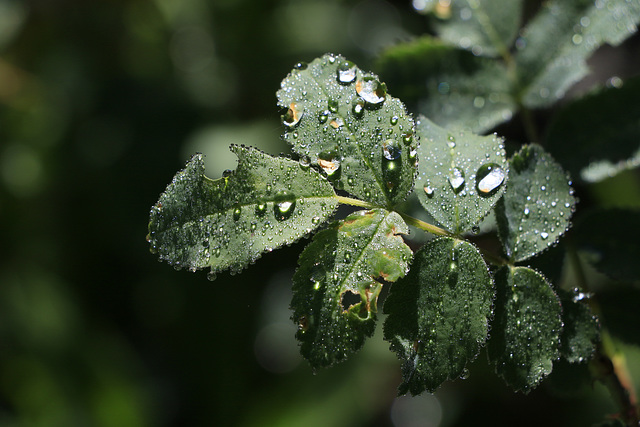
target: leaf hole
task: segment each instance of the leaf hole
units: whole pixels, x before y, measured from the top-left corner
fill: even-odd
[[[353,306],[361,302],[362,299],[359,293],[355,293],[349,290],[342,293],[341,300],[341,304],[343,311],[347,311]]]

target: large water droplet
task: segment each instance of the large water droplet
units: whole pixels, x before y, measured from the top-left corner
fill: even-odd
[[[295,103],[291,103],[286,113],[282,117],[284,125],[288,127],[293,127],[298,124],[302,117],[304,113],[303,109]]]
[[[328,120],[330,112],[328,110],[324,110],[319,116],[319,123],[321,124],[325,124]]]
[[[504,181],[505,177],[505,171],[498,165],[494,163],[489,163],[481,166],[476,173],[476,185],[479,195],[484,196],[489,196],[495,194]]]
[[[352,110],[353,113],[356,118],[362,118],[364,114],[365,107],[365,103],[362,99],[358,99],[353,105]]]
[[[265,214],[267,209],[267,204],[265,203],[260,203],[256,205],[256,207],[255,211],[256,215],[261,216]]]
[[[432,198],[434,194],[434,190],[431,186],[427,185],[423,187],[424,191],[427,196],[427,197]]]
[[[331,112],[335,113],[338,111],[339,105],[338,101],[331,99],[328,102],[328,108]]]
[[[367,103],[375,105],[383,103],[385,99],[386,95],[386,84],[380,83],[377,79],[370,77],[366,77],[361,80],[358,80],[356,84],[356,91]]]
[[[327,151],[319,154],[318,165],[321,167],[328,177],[333,178],[337,178],[339,173],[340,167],[340,162],[339,160],[333,151]]]
[[[337,79],[339,83],[344,84],[349,84],[353,82],[356,78],[356,65],[349,61],[345,61],[338,66],[337,73]]]
[[[389,140],[384,141],[382,146],[383,152],[384,157],[388,160],[395,160],[401,157],[401,149],[399,145],[396,141],[392,139],[387,139]]]
[[[285,191],[279,191],[275,197],[274,210],[274,214],[276,219],[282,221],[290,218],[293,213],[295,209],[296,201],[294,196],[290,194]]]
[[[239,220],[239,219],[241,215],[241,208],[238,206],[236,206],[233,211],[233,218],[235,221]]]
[[[451,174],[448,178],[450,184],[454,192],[458,193],[463,189],[465,182],[464,174],[462,170],[456,167],[451,170]]]

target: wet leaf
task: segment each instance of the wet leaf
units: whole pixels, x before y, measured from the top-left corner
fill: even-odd
[[[365,339],[373,334],[377,315],[377,300],[384,281],[393,282],[405,275],[412,257],[412,252],[400,235],[408,233],[408,227],[397,213],[380,209],[354,213],[317,234],[300,256],[299,267],[294,276],[292,307],[294,320],[299,326],[297,337],[301,345],[301,353],[314,368],[328,366],[344,360],[362,347]]]
[[[416,395],[424,391],[434,391],[444,381],[457,378],[463,375],[468,362],[475,358],[486,339],[494,294],[493,283],[483,259],[476,248],[468,242],[446,237],[432,240],[416,253],[410,272],[393,286],[384,306],[384,312],[388,314],[384,327],[384,338],[391,343],[391,348],[402,362],[403,382],[398,390],[400,394],[409,393]]]
[[[640,211],[634,210],[612,209],[591,211],[580,218],[575,227],[574,242],[578,249],[584,253],[586,259],[599,271],[616,280],[632,282],[640,282],[640,266],[637,261],[640,257],[640,247],[638,243],[640,239]]]
[[[488,58],[478,57],[467,51],[430,37],[423,37],[410,42],[396,45],[382,52],[378,60],[378,69],[396,95],[409,105],[410,111],[418,111],[440,126],[452,129],[468,129],[477,133],[482,133],[511,118],[517,107],[513,99],[507,69],[503,63]]]
[[[570,219],[576,203],[570,181],[565,171],[538,145],[532,144],[523,147],[510,160],[509,180],[503,198],[496,204],[496,216],[499,234],[508,257],[515,262],[527,259],[539,253],[555,243],[558,238],[570,227]]]
[[[620,85],[601,89],[569,104],[558,113],[550,127],[546,140],[546,145],[552,153],[574,177],[590,182],[595,182],[611,177],[623,170],[636,167],[640,164],[640,105],[637,101],[640,97],[640,78],[636,77],[625,81],[613,79],[615,84]]]
[[[522,10],[522,0],[494,0],[488,1],[466,0],[451,1],[451,18],[440,21],[436,26],[436,30],[441,38],[465,49],[471,50],[475,55],[494,56],[499,56],[508,51],[518,33],[520,25]]]
[[[204,175],[203,157],[199,154],[193,156],[184,169],[177,174],[151,210],[148,237],[152,252],[157,252],[160,259],[168,262],[178,268],[186,268],[193,271],[211,266],[211,278],[215,278],[215,273],[230,268],[232,273],[239,272],[250,263],[256,261],[263,253],[294,242],[314,230],[332,214],[337,205],[333,188],[319,173],[292,160],[272,157],[253,148],[234,145],[230,148],[238,157],[238,166],[236,170],[217,180],[211,180]]]
[[[419,154],[422,160],[418,166],[418,175],[416,179],[416,191],[421,204],[437,221],[450,231],[456,233],[467,231],[480,223],[503,194],[508,172],[508,168],[502,139],[494,135],[480,136],[468,132],[450,131],[437,126],[422,116],[418,121],[417,132],[421,140]]]
[[[527,25],[522,31],[522,35],[517,44],[519,49],[515,57],[523,103],[526,107],[535,108],[547,106],[561,98],[569,87],[588,73],[586,60],[595,50],[605,43],[616,46],[636,31],[640,16],[640,3],[636,1],[616,0],[597,0],[593,1],[575,0],[555,0],[544,3],[541,10]]]
[[[561,337],[561,345],[560,349],[562,357],[570,363],[585,362],[591,359],[595,351],[599,338],[600,326],[597,318],[594,316],[588,303],[589,295],[576,289],[569,291],[559,291],[562,307],[563,330]]]
[[[515,390],[527,392],[536,387],[541,380],[552,371],[553,363],[559,356],[560,335],[562,326],[560,301],[545,278],[536,271],[526,267],[506,267],[499,269],[495,277],[497,290],[495,315],[491,329],[491,338],[488,342],[488,352],[491,362],[495,364],[497,373]]]
[[[281,88],[277,93],[278,105],[284,109],[283,122],[285,126],[284,138],[301,158],[305,158],[325,172],[338,189],[342,189],[362,199],[384,207],[393,206],[404,200],[412,188],[415,172],[417,140],[414,136],[414,123],[401,101],[388,95],[386,87],[374,74],[365,72],[343,57],[328,54],[313,61],[305,67],[295,69],[282,81]]]

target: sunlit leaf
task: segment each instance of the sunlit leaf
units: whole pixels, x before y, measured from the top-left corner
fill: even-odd
[[[300,256],[299,267],[294,276],[292,307],[294,320],[299,326],[297,337],[301,344],[301,352],[314,368],[327,366],[346,359],[348,355],[360,349],[366,337],[371,336],[375,328],[377,300],[383,285],[383,281],[392,282],[405,275],[412,257],[412,252],[400,235],[408,233],[408,227],[397,213],[384,210],[373,210],[356,212],[315,235],[313,240]]]
[[[409,392],[414,395],[426,391],[434,391],[442,382],[465,375],[466,366],[477,354],[486,339],[494,294],[493,283],[483,259],[477,249],[468,242],[446,237],[432,240],[416,253],[410,272],[393,286],[384,306],[384,312],[388,314],[384,327],[384,338],[391,343],[391,348],[402,362],[403,382],[399,389],[400,395]]]
[[[461,47],[472,51],[475,55],[494,56],[499,56],[508,51],[518,33],[520,25],[522,10],[522,0],[491,0],[487,1],[469,0],[453,0],[451,4],[451,15],[449,19],[440,20],[436,27],[437,32],[441,38]]]
[[[542,107],[547,106],[561,98],[569,87],[587,74],[588,69],[585,61],[595,50],[605,43],[616,46],[636,31],[640,16],[640,2],[623,0],[552,0],[544,3],[541,10],[522,31],[522,35],[517,44],[519,49],[515,57],[524,105],[528,107]]]
[[[285,127],[284,138],[303,160],[319,167],[337,187],[367,201],[386,207],[395,205],[404,200],[412,188],[415,172],[417,140],[414,136],[414,124],[403,103],[387,94],[387,87],[373,74],[362,71],[354,64],[342,57],[327,54],[293,70],[282,82],[281,88],[277,93],[278,105],[284,108],[283,122]]]
[[[378,60],[378,69],[396,95],[406,102],[412,111],[418,111],[440,126],[453,129],[468,129],[477,133],[482,133],[511,118],[517,107],[510,93],[511,88],[506,67],[501,62],[486,58],[474,56],[471,52],[457,48],[430,37],[423,37],[410,42],[396,45],[382,52]]]
[[[332,214],[337,205],[333,188],[318,172],[295,161],[283,158],[275,158],[255,149],[235,145],[230,148],[239,157],[238,166],[236,170],[217,180],[212,180],[204,176],[204,165],[202,155],[196,155],[187,163],[186,168],[177,174],[151,210],[148,237],[152,252],[157,252],[160,259],[168,262],[178,268],[186,268],[193,271],[211,266],[211,278],[215,278],[215,273],[230,268],[234,274],[259,258],[261,254],[284,245],[290,244],[314,230]]]
[[[561,337],[561,345],[560,350],[563,358],[572,363],[588,361],[593,355],[597,344],[599,340],[599,324],[598,319],[594,316],[588,303],[589,295],[579,291],[577,288],[570,291],[559,291],[562,307],[563,330]]]
[[[580,218],[576,225],[574,240],[577,248],[583,252],[587,260],[599,271],[616,280],[634,282],[640,282],[640,265],[637,261],[640,257],[640,211],[635,210],[609,209],[589,212]]]
[[[421,203],[434,218],[450,231],[456,233],[467,231],[481,222],[502,195],[504,191],[508,172],[508,168],[502,139],[494,135],[480,137],[469,132],[449,131],[434,124],[422,116],[418,121],[417,132],[421,140],[419,151],[421,160],[418,166],[418,175],[416,179],[416,192]]]
[[[526,267],[511,267],[507,266],[500,269],[495,276],[497,290],[495,316],[491,328],[491,338],[488,342],[488,352],[490,359],[496,366],[497,372],[514,390],[528,392],[547,375],[552,371],[553,363],[559,356],[560,335],[562,326],[560,301],[545,278],[537,272]]]
[[[636,77],[623,82],[616,80],[617,84],[622,86],[601,89],[567,105],[555,118],[546,137],[546,145],[552,153],[574,177],[593,182],[608,178],[623,170],[640,165],[640,105],[637,101],[640,97],[640,78]]]
[[[523,147],[510,160],[509,180],[503,198],[496,204],[496,216],[499,233],[507,256],[514,261],[521,261],[531,257],[551,246],[570,227],[570,219],[574,209],[575,201],[570,181],[565,171],[538,145],[532,144]]]

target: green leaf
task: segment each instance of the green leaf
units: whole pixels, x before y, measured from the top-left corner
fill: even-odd
[[[294,70],[282,81],[281,88],[277,93],[278,105],[286,109],[283,119],[285,127],[284,138],[302,159],[320,167],[338,188],[369,202],[386,207],[391,207],[404,200],[412,188],[415,172],[417,140],[413,137],[414,123],[401,101],[387,94],[386,85],[380,81],[376,75],[364,72],[343,57],[328,54]]]
[[[295,161],[283,158],[275,158],[250,147],[232,145],[231,149],[238,157],[238,168],[219,180],[212,180],[204,176],[203,156],[199,154],[193,156],[184,169],[177,174],[151,210],[148,237],[152,252],[157,252],[160,258],[179,268],[186,268],[193,271],[211,266],[210,279],[215,278],[215,273],[229,268],[235,274],[259,258],[261,254],[291,243],[308,234],[331,216],[338,204],[332,187],[318,172]]]
[[[529,392],[533,388],[547,375],[552,371],[553,363],[559,356],[559,343],[562,326],[560,302],[550,285],[543,276],[534,270],[524,267],[514,267],[506,266],[497,271],[495,278],[497,290],[495,316],[491,329],[491,338],[488,343],[488,352],[490,360],[496,365],[496,372],[512,387],[517,391]]]
[[[640,247],[638,243],[640,239],[640,212],[632,210],[611,209],[592,211],[581,217],[575,227],[574,240],[577,247],[586,254],[586,259],[599,271],[616,280],[634,282],[640,282],[640,266],[638,262],[640,258]]]
[[[442,39],[466,49],[471,50],[475,55],[492,56],[500,56],[508,51],[518,33],[522,11],[522,0],[493,0],[489,1],[467,0],[457,0],[451,2],[451,18],[439,22],[436,29]]]
[[[423,37],[407,43],[399,44],[384,51],[378,59],[378,70],[399,97],[408,104],[411,111],[418,111],[440,126],[453,129],[469,129],[476,133],[482,133],[511,118],[517,107],[511,94],[511,85],[506,66],[502,63],[492,59],[474,56],[471,52],[457,48],[430,37]]]
[[[348,355],[360,349],[366,338],[374,333],[377,309],[377,300],[383,285],[383,281],[392,282],[405,275],[413,253],[400,236],[409,232],[404,221],[397,213],[379,209],[353,213],[343,220],[318,233],[300,256],[298,269],[293,278],[293,296],[292,300],[293,318],[299,327],[297,337],[301,344],[301,352],[314,368],[327,366],[346,359]]]
[[[587,74],[588,69],[585,61],[596,49],[606,43],[615,47],[637,30],[637,24],[640,20],[640,5],[639,1],[613,0],[555,0],[545,2],[541,10],[522,31],[522,36],[517,44],[520,48],[515,58],[522,90],[521,95],[523,103],[526,107],[535,108],[548,106],[563,96],[568,88]]]
[[[640,165],[640,105],[637,101],[640,97],[640,76],[625,81],[621,87],[603,88],[569,104],[559,112],[550,126],[546,140],[546,145],[554,156],[559,159],[572,175],[589,182],[596,182],[613,176],[619,172]]]
[[[576,289],[569,291],[559,291],[562,307],[563,330],[561,337],[561,345],[560,349],[562,357],[571,363],[584,362],[591,359],[595,351],[596,346],[599,341],[599,323],[597,318],[593,314],[587,300],[590,296]]]
[[[457,234],[466,231],[479,224],[503,194],[508,171],[502,139],[494,135],[480,136],[461,131],[455,132],[441,128],[422,116],[417,122],[417,133],[421,140],[419,151],[420,160],[416,182],[417,195],[424,208],[441,224],[450,231]]]
[[[409,392],[414,396],[426,390],[433,391],[444,381],[457,378],[464,374],[468,362],[477,356],[480,347],[486,340],[494,293],[492,280],[482,257],[476,248],[467,242],[447,237],[432,240],[416,253],[410,272],[393,286],[384,306],[384,312],[388,314],[384,327],[384,338],[391,343],[391,348],[402,362],[403,382],[399,389],[400,395]]]
[[[510,160],[509,180],[503,198],[496,204],[496,216],[499,234],[508,257],[515,262],[522,261],[539,253],[555,243],[558,238],[570,227],[570,219],[576,203],[570,181],[565,171],[537,144],[523,146]]]

